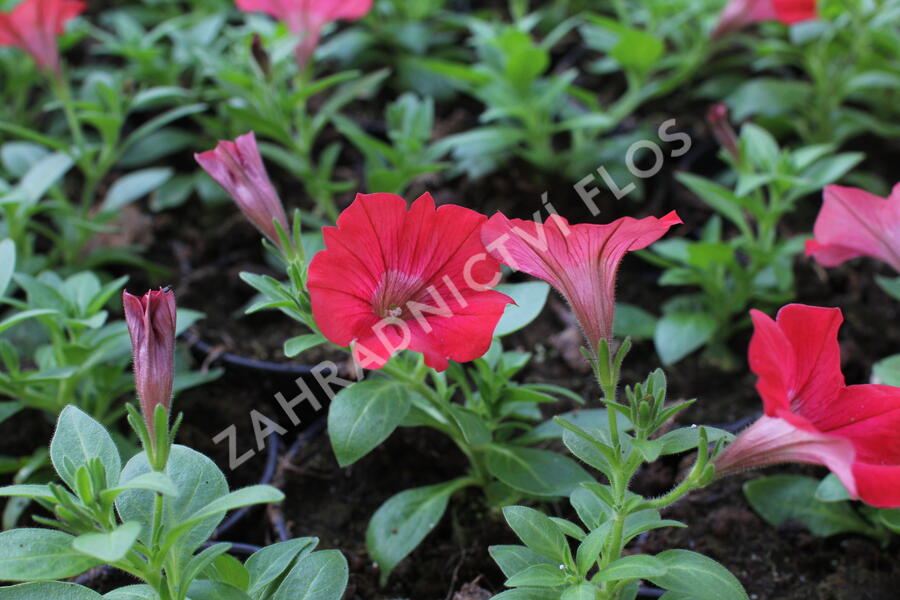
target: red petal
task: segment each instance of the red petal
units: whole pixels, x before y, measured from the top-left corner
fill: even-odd
[[[779,21],[786,24],[791,24],[817,18],[816,4],[816,0],[771,0],[776,14]]]
[[[853,473],[857,483],[859,498],[871,505],[882,508],[900,508],[900,466],[894,465],[883,465],[863,463],[858,463],[854,466]]]
[[[766,414],[773,416],[780,410],[789,410],[802,415],[818,426],[818,420],[824,417],[823,408],[835,399],[843,384],[843,376],[840,370],[840,352],[836,334],[842,320],[840,310],[794,304],[783,307],[778,313],[777,322],[755,309],[751,314],[755,329],[749,352],[750,369],[758,376],[757,388],[764,402]]]

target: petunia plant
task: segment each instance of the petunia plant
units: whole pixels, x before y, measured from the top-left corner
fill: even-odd
[[[840,309],[793,305],[782,307],[775,320],[756,310],[752,315],[755,331],[749,350],[750,367],[758,375],[757,388],[764,402],[764,415],[744,431],[715,459],[716,476],[724,476],[748,469],[789,462],[825,465],[833,473],[821,482],[811,477],[784,475],[754,479],[746,483],[743,491],[756,510],[776,526],[790,518],[805,523],[819,536],[853,531],[884,539],[889,531],[900,532],[897,509],[900,505],[900,450],[896,433],[900,411],[900,387],[880,384],[846,385],[841,370],[837,333],[843,319]],[[857,498],[865,503],[857,513],[846,501]]]
[[[353,183],[335,180],[335,170],[342,148],[341,141],[330,141],[322,147],[325,132],[331,121],[347,104],[374,93],[388,75],[386,68],[366,74],[353,70],[318,76],[314,54],[325,25],[337,20],[355,20],[365,15],[371,7],[372,0],[339,1],[335,0],[239,0],[236,5],[248,14],[248,30],[243,37],[243,43],[234,44],[235,60],[217,61],[211,74],[215,86],[214,93],[220,113],[217,118],[205,120],[206,128],[222,137],[231,137],[233,127],[252,128],[259,137],[268,141],[262,149],[266,156],[303,183],[305,194],[314,201],[319,215],[332,222],[339,214],[334,202],[334,194],[352,189]],[[289,36],[285,37],[283,28],[254,16],[259,12],[268,14],[287,26]]]
[[[148,162],[166,154],[172,147],[171,138],[160,132],[172,122],[205,109],[204,103],[182,103],[184,95],[177,89],[147,86],[130,93],[133,82],[120,74],[95,72],[80,80],[71,77],[60,58],[57,39],[68,22],[87,8],[84,3],[71,0],[24,0],[9,13],[0,13],[0,45],[17,45],[33,57],[55,99],[49,103],[46,116],[60,121],[67,133],[48,134],[44,126],[23,121],[0,121],[0,131],[13,139],[2,146],[3,170],[0,177],[11,184],[0,193],[0,206],[22,259],[34,254],[35,237],[47,237],[53,246],[45,258],[51,268],[58,265],[86,268],[112,262],[146,266],[131,247],[109,248],[90,243],[98,232],[111,232],[122,208],[146,195],[172,178],[171,168],[147,167]],[[127,120],[150,111],[156,113],[135,128]],[[71,170],[79,174],[79,186],[74,188],[65,181]],[[114,168],[129,170],[113,182],[107,181]]]
[[[775,308],[792,299],[794,292],[793,266],[795,258],[803,249],[803,239],[782,236],[780,223],[806,196],[846,176],[864,158],[858,153],[836,153],[832,144],[808,146],[793,149],[781,148],[767,131],[752,123],[744,124],[739,135],[731,128],[726,107],[717,104],[709,113],[710,127],[723,148],[720,156],[731,168],[717,181],[684,172],[677,175],[678,181],[716,213],[695,239],[679,238],[658,243],[642,257],[666,269],[659,285],[686,288],[686,293],[678,294],[664,303],[661,318],[656,322],[654,339],[657,351],[664,364],[672,364],[705,346],[707,356],[728,368],[734,368],[736,359],[727,347],[728,339],[750,324],[744,316],[749,308],[755,306]]]
[[[844,386],[837,359],[836,331],[842,321],[839,311],[792,306],[781,310],[776,323],[797,353],[803,351],[791,324],[798,321],[811,331],[817,319],[829,324],[815,344],[828,359],[819,359],[817,368],[808,375],[809,385],[793,387],[822,390],[821,398],[813,399],[799,394],[791,399],[792,410],[810,420],[820,431],[816,444],[806,444],[805,459],[828,466],[834,473],[820,481],[808,476],[778,475],[756,479],[745,484],[745,494],[759,513],[776,526],[789,518],[805,523],[812,532],[823,536],[852,531],[884,539],[888,531],[900,532],[900,520],[894,507],[900,505],[900,496],[891,495],[898,487],[891,474],[897,471],[896,457],[891,454],[894,443],[892,413],[900,409],[900,386],[900,359],[897,355],[881,360],[873,369],[873,376],[884,385]],[[859,256],[872,256],[898,269],[900,247],[894,227],[898,220],[900,200],[896,190],[886,199],[858,189],[832,185],[825,188],[823,205],[815,224],[814,239],[807,241],[806,252],[823,266],[832,267]],[[797,433],[783,435],[784,449],[773,444],[773,421],[763,419],[741,436],[745,447],[757,444],[764,462],[772,462],[791,452],[797,454]],[[811,406],[822,406],[846,419],[846,423],[820,424],[821,415]],[[898,298],[896,280],[878,276],[878,282],[886,292]],[[759,365],[771,348],[759,349],[751,346],[751,367]],[[752,450],[738,446],[727,455],[744,462]],[[878,449],[877,458],[855,441],[867,439]],[[766,316],[754,314],[756,326],[772,329]],[[764,396],[767,416],[774,417],[777,409],[770,407],[770,396]],[[839,447],[841,437],[845,438],[843,454],[829,449]],[[864,502],[855,511],[849,501],[858,498]],[[878,465],[877,474],[871,475],[874,465]],[[841,462],[852,460],[852,468]],[[786,379],[803,377],[799,373]],[[866,409],[865,416],[857,412]]]
[[[0,488],[1,496],[31,498],[48,512],[33,516],[44,527],[13,529],[0,533],[0,580],[24,583],[0,588],[0,598],[29,600],[43,598],[114,599],[199,600],[225,597],[261,600],[303,597],[320,600],[339,600],[347,581],[347,563],[338,551],[314,551],[317,539],[302,538],[279,543],[257,551],[243,565],[227,554],[232,545],[208,541],[227,511],[244,506],[281,501],[284,494],[271,486],[257,485],[230,492],[223,472],[205,455],[173,442],[181,417],[169,423],[176,313],[173,292],[159,289],[139,297],[122,294],[134,351],[136,385],[141,403],[140,412],[129,405],[129,420],[144,448],[124,465],[112,435],[97,421],[71,405],[60,414],[49,452],[60,482],[43,485],[14,485]],[[53,581],[73,577],[103,564],[135,577],[139,582],[102,595],[78,584]]]

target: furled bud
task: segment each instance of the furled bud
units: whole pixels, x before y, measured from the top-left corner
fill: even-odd
[[[123,304],[133,349],[135,381],[143,416],[152,438],[154,434],[153,416],[157,406],[161,405],[168,409],[171,401],[174,376],[174,352],[176,325],[176,310],[174,294],[169,288],[147,292],[143,297],[137,297],[123,290]]]
[[[723,103],[717,103],[710,107],[707,113],[707,121],[716,139],[719,143],[736,161],[740,159],[740,154],[738,137],[729,120],[727,106]]]
[[[226,190],[248,219],[275,245],[282,245],[273,221],[278,221],[285,231],[289,230],[287,218],[282,204],[269,178],[259,151],[254,133],[250,132],[231,141],[220,141],[215,149],[195,155],[195,159],[206,172]]]

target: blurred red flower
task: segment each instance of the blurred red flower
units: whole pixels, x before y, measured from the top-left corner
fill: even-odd
[[[786,24],[790,24],[817,18],[816,0],[731,0],[722,11],[717,24],[712,33],[712,39],[718,39],[729,33],[754,23],[765,21],[779,21]]]
[[[889,198],[880,197],[859,189],[833,185],[825,187],[823,205],[814,226],[814,239],[806,242],[806,254],[813,257],[822,265],[828,267],[836,266],[850,259],[862,256],[869,256],[881,260],[900,272],[900,184],[896,184]]]
[[[84,2],[73,0],[24,0],[8,13],[0,13],[0,46],[16,46],[28,52],[40,67],[59,73],[59,54],[56,37],[64,31],[65,23],[83,12],[87,6]]]
[[[195,159],[206,172],[226,190],[248,219],[266,236],[277,245],[281,245],[274,223],[276,219],[288,232],[288,224],[282,203],[270,180],[259,152],[254,132],[250,132],[231,141],[220,141],[215,149],[195,155]]]
[[[314,318],[324,336],[341,347],[352,346],[355,360],[364,368],[381,368],[394,352],[405,349],[423,353],[426,364],[440,371],[447,368],[449,359],[464,363],[482,356],[489,348],[495,327],[511,298],[490,289],[499,281],[499,263],[488,255],[481,241],[480,230],[487,217],[458,205],[436,207],[429,193],[418,198],[408,211],[404,199],[392,194],[358,195],[352,205],[341,214],[336,226],[323,229],[326,249],[317,253],[310,263],[308,284]]]
[[[176,323],[176,308],[174,294],[171,290],[163,289],[148,292],[140,298],[123,290],[123,306],[133,349],[135,382],[142,412],[152,435],[153,429],[153,415],[157,405],[161,404],[168,409],[171,402],[174,377],[174,354]]]
[[[612,336],[615,282],[617,269],[626,252],[645,248],[663,236],[671,226],[683,222],[674,211],[661,218],[649,217],[642,219],[625,217],[608,224],[585,224],[569,225],[567,220],[557,215],[551,215],[545,224],[517,219],[510,220],[501,213],[494,214],[482,230],[482,240],[490,253],[504,264],[548,282],[562,294],[571,306],[592,350],[596,351],[601,339],[609,341]]]
[[[301,66],[306,65],[318,44],[322,29],[327,23],[338,20],[356,20],[366,15],[373,7],[373,0],[236,0],[238,8],[246,12],[262,12],[284,22],[293,34],[302,36],[296,50],[297,59]]]
[[[764,404],[764,416],[740,434],[715,460],[717,475],[726,475],[745,469],[787,462],[798,462],[825,465],[836,474],[853,497],[879,507],[900,507],[900,387],[870,384],[846,386],[840,366],[840,350],[836,334],[843,320],[840,309],[793,304],[781,308],[775,321],[759,311],[751,311],[755,330],[749,349],[749,365],[758,378],[757,387]]]

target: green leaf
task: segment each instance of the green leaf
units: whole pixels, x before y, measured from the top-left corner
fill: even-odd
[[[0,321],[0,333],[19,323],[27,320],[33,318],[46,315],[57,314],[57,311],[50,309],[35,309],[14,314],[3,321]]]
[[[56,431],[50,443],[50,457],[55,469],[61,478],[71,489],[76,489],[75,474],[79,467],[87,464],[90,459],[99,459],[104,466],[108,486],[118,484],[121,467],[121,460],[115,442],[103,426],[81,410],[71,405],[64,408],[58,419]]]
[[[407,384],[391,379],[372,379],[359,382],[343,389],[333,398],[328,415],[328,430],[333,449],[340,465],[346,467],[363,457],[384,441],[401,423],[409,411],[413,393]]]
[[[250,575],[250,580],[247,590],[254,597],[260,596],[264,589],[277,580],[294,564],[297,559],[310,553],[314,550],[318,542],[318,538],[298,538],[265,547],[255,553],[246,561],[245,565]]]
[[[686,599],[697,600],[748,600],[747,594],[737,579],[725,568],[713,560],[700,554],[685,550],[668,550],[655,556],[669,569],[664,575],[647,577],[656,585]]]
[[[845,532],[872,533],[872,529],[851,507],[848,502],[822,502],[815,497],[819,482],[812,477],[785,475],[777,475],[754,479],[744,484],[744,494],[758,514],[774,526],[778,526],[788,520],[795,520],[801,522],[813,533],[823,537]]]
[[[290,338],[284,344],[284,353],[288,358],[292,358],[308,350],[326,342],[326,338],[320,334],[313,333]]]
[[[129,521],[111,531],[103,533],[91,533],[78,536],[73,542],[74,549],[82,553],[107,563],[112,563],[123,559],[134,545],[141,530],[141,525],[135,521]]]
[[[590,583],[586,582],[581,583],[567,588],[560,597],[560,600],[595,600],[597,596],[597,587]]]
[[[489,547],[489,553],[493,559],[507,578],[529,567],[540,564],[551,565],[558,566],[556,563],[525,546],[517,545],[496,545]]]
[[[528,494],[549,497],[567,496],[579,483],[593,479],[586,471],[569,458],[559,453],[546,450],[505,445],[492,445],[488,447],[486,465],[491,474],[507,485]]]
[[[503,509],[504,517],[509,525],[524,544],[531,550],[558,565],[562,564],[567,565],[572,563],[571,551],[564,535],[549,517],[534,509],[522,506],[508,506]]]
[[[149,585],[143,584],[141,585],[133,585],[119,588],[102,596],[106,600],[160,600],[157,594]]]
[[[10,284],[16,265],[16,249],[14,241],[8,238],[0,241],[0,296],[4,295]]]
[[[42,499],[53,502],[56,502],[56,497],[51,491],[49,485],[37,484],[19,484],[0,487],[0,497],[19,497],[33,499]]]
[[[561,414],[540,424],[532,430],[515,439],[515,443],[521,445],[530,445],[535,443],[552,439],[562,439],[565,430],[558,420],[564,420],[583,429],[593,429],[608,430],[608,417],[606,409],[577,409],[573,411]],[[631,423],[621,415],[618,424],[621,430],[626,431],[631,428]]]
[[[585,576],[590,570],[599,558],[607,539],[608,531],[606,528],[597,528],[590,532],[579,545],[576,552],[576,566],[579,574]]]
[[[653,337],[657,324],[657,318],[650,313],[635,305],[620,302],[615,304],[614,321],[613,328],[615,336],[624,338],[630,337],[636,340],[648,339]]]
[[[338,550],[326,550],[312,553],[302,557],[288,574],[272,597],[272,600],[340,600],[343,596],[348,581],[349,573],[347,562],[343,555]]]
[[[158,167],[139,170],[125,175],[114,182],[107,193],[101,208],[102,212],[113,212],[149,194],[167,182],[174,174],[174,169],[167,167]]]
[[[0,533],[0,581],[18,582],[35,580],[62,579],[78,575],[101,563],[95,559],[82,555],[74,549],[72,543],[75,538],[68,534],[54,530],[33,528],[20,528]]]
[[[873,376],[883,384],[894,386],[900,386],[900,354],[897,354],[880,361],[873,366]]]
[[[150,490],[168,496],[178,496],[178,491],[171,479],[163,473],[155,472],[149,472],[138,476],[126,482],[104,491],[104,494],[110,494],[114,497],[123,492],[129,490]]]
[[[24,407],[21,403],[13,401],[8,402],[0,402],[0,423],[2,423],[21,411]]]
[[[235,587],[224,583],[208,580],[199,580],[191,583],[188,593],[191,600],[251,600],[251,597],[245,592]]]
[[[712,181],[686,172],[676,174],[677,180],[687,187],[709,206],[736,225],[744,236],[752,237],[752,233],[749,223],[745,215],[740,198],[732,191]]]
[[[281,502],[284,498],[284,494],[274,486],[258,484],[239,489],[224,496],[217,498],[198,511],[186,518],[183,522],[179,524],[177,530],[188,528],[200,522],[217,516],[221,519],[226,512],[246,506]]]
[[[567,581],[567,574],[564,568],[560,569],[560,565],[537,564],[529,567],[507,579],[505,583],[506,587],[521,587],[525,586],[546,587],[557,587],[565,585]]]
[[[787,115],[793,111],[807,108],[812,89],[809,83],[793,80],[769,78],[755,78],[747,80],[724,100],[730,108],[732,121],[739,122],[756,115],[775,116]]]
[[[465,480],[454,480],[445,483],[410,489],[394,495],[378,508],[371,520],[367,530],[366,541],[369,554],[378,565],[381,571],[381,585],[385,584],[391,572],[399,562],[415,549],[440,520],[445,512],[450,496],[469,482]]]
[[[662,56],[665,48],[663,42],[650,34],[636,29],[629,29],[620,35],[618,43],[610,50],[610,55],[625,69],[645,73],[650,72],[652,68]]]
[[[34,582],[5,587],[0,587],[0,600],[99,600],[107,597],[85,587],[73,583],[55,582]],[[114,600],[125,600],[124,596]]]
[[[671,312],[662,316],[658,323],[654,336],[654,341],[657,352],[663,364],[668,365],[675,363],[702,346],[711,338],[716,329],[717,324],[715,318],[711,314],[700,312]]]
[[[838,477],[831,473],[820,482],[815,492],[815,499],[824,502],[846,501],[851,499],[850,495]]]
[[[223,553],[215,557],[207,567],[202,572],[201,577],[228,584],[245,591],[249,591],[250,574],[248,570],[239,560],[228,554]],[[230,544],[222,544],[225,548],[226,553],[230,548]]]
[[[595,583],[614,581],[640,579],[648,579],[663,576],[668,572],[668,566],[660,559],[649,555],[631,555],[614,560],[609,566],[598,573],[591,581]]]
[[[487,425],[483,416],[471,410],[456,404],[450,404],[448,408],[453,419],[461,431],[466,442],[473,447],[479,447],[489,444],[492,440],[492,435]]]
[[[752,123],[748,122],[742,126],[740,136],[741,145],[751,162],[760,170],[766,172],[774,171],[777,167],[780,156],[780,149],[774,137],[766,130]]]
[[[494,337],[501,337],[522,329],[536,319],[544,308],[549,294],[550,286],[542,281],[528,281],[528,282],[509,284],[500,284],[493,289],[507,295],[513,299],[516,304],[507,306],[494,332]]]
[[[496,595],[492,596],[491,600],[560,600],[559,591],[555,589],[522,587],[508,590]]]
[[[700,427],[684,427],[673,430],[658,438],[658,441],[662,442],[663,446],[661,454],[666,455],[681,453],[692,449],[696,449],[700,440]],[[734,435],[726,431],[712,427],[704,426],[703,428],[707,435],[707,441],[713,443],[722,438],[728,443],[734,439]]]
[[[875,276],[876,281],[882,289],[896,300],[900,301],[900,277],[893,278],[889,278],[881,276]]]
[[[165,532],[171,531],[214,501],[228,494],[228,487],[224,476],[212,460],[200,453],[181,445],[173,445],[165,473],[175,485],[179,493],[177,497],[166,498],[164,502],[162,525]],[[142,526],[142,535],[138,538],[146,543],[151,526],[150,520],[154,511],[155,493],[147,490],[128,490],[117,497],[116,504],[120,517],[125,521],[138,521]],[[185,555],[189,555],[204,542],[208,540],[214,530],[224,517],[224,513],[219,513],[192,527],[182,535],[177,545]],[[145,453],[140,453],[130,460],[122,471],[120,483],[124,485],[137,477],[152,471]]]
[[[34,164],[20,181],[15,191],[21,195],[26,206],[36,204],[46,193],[52,187],[61,180],[74,164],[71,157],[63,153],[54,153],[43,158]]]

